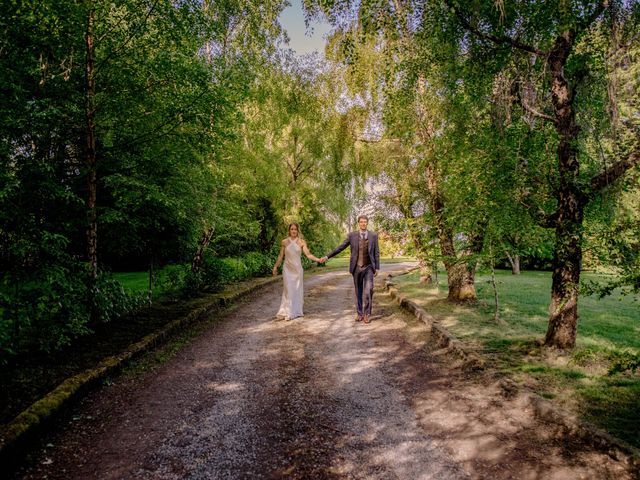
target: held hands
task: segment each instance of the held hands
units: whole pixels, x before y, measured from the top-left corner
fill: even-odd
[[[319,263],[326,263],[328,261],[328,257],[326,256],[324,256],[319,259]]]

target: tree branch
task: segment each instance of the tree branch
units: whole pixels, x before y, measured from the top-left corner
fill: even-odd
[[[590,26],[606,9],[610,7],[610,0],[601,0],[599,4],[596,7],[594,11],[591,15],[587,16],[583,21],[578,23],[578,31],[584,30],[590,27]]]
[[[521,86],[517,89],[516,95],[518,102],[522,107],[522,108],[536,117],[550,122],[557,125],[557,119],[550,115],[541,112],[537,110],[531,106],[525,101],[524,97],[521,93],[522,86],[520,82],[517,83]]]
[[[595,193],[615,182],[629,170],[634,167],[640,164],[640,150],[637,149],[626,158],[620,160],[599,174],[593,177],[590,182],[591,191]]]
[[[154,12],[160,0],[155,0],[154,2],[147,12],[141,24],[138,29],[134,29],[133,33],[118,47],[107,54],[107,55],[96,67],[96,72],[100,71],[105,64],[113,58],[117,56],[129,43],[134,37],[142,31],[142,29],[147,23],[149,19]]]
[[[542,207],[536,207],[525,200],[530,197],[530,193],[526,193],[524,198],[519,199],[518,203],[523,206],[531,217],[540,227],[545,228],[551,228],[555,227],[558,216],[558,212],[556,211],[549,213],[545,211]]]
[[[479,38],[490,41],[496,44],[509,45],[520,50],[535,54],[539,56],[545,56],[546,52],[538,48],[521,42],[515,39],[505,35],[499,36],[483,32],[478,28],[472,25],[464,16],[458,7],[450,0],[445,0],[445,4],[452,9],[460,22],[465,29],[473,33]]]
[[[288,159],[287,158],[286,163],[287,165],[292,174],[292,175],[296,176],[297,172],[297,169],[290,163]]]

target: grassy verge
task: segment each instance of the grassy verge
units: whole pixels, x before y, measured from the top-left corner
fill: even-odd
[[[625,372],[609,375],[608,371],[625,351],[637,354],[640,350],[640,298],[615,295],[599,300],[594,297],[581,297],[579,309],[580,314],[577,345],[573,351],[565,353],[552,352],[537,345],[536,340],[543,339],[547,326],[547,311],[550,293],[551,277],[549,272],[526,272],[519,276],[513,276],[509,271],[496,271],[500,306],[498,323],[494,319],[494,293],[487,274],[478,274],[476,282],[479,297],[477,304],[457,305],[447,302],[446,275],[440,275],[440,286],[427,286],[420,284],[417,272],[394,279],[400,291],[416,301],[454,335],[489,360],[496,368],[516,381],[637,447],[640,445],[640,373]]]

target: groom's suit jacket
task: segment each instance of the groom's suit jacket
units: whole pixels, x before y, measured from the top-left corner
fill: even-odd
[[[357,263],[360,238],[359,231],[353,231],[355,232],[350,232],[344,242],[340,244],[337,248],[327,255],[328,259],[336,255],[342,251],[348,246],[350,246],[350,266],[349,270],[352,275],[356,268]],[[367,235],[369,243],[368,250],[369,259],[371,264],[376,271],[380,269],[378,238],[377,234],[371,231],[367,231]]]

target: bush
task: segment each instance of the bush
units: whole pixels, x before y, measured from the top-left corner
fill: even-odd
[[[249,252],[241,256],[223,258],[210,255],[205,256],[199,273],[192,273],[190,265],[173,265],[165,266],[158,274],[156,285],[157,289],[161,291],[164,298],[193,298],[203,291],[219,291],[226,285],[253,277],[266,275],[270,274],[276,257],[273,253],[266,254],[259,252]]]
[[[243,280],[252,277],[266,275],[271,271],[272,267],[275,262],[275,257],[271,254],[266,254],[259,252],[250,252],[240,257],[222,258],[210,256],[205,257],[201,271],[203,286],[213,290],[218,290],[227,284]]]
[[[161,296],[168,299],[175,300],[184,295],[185,287],[188,282],[193,282],[194,279],[188,278],[192,275],[190,266],[185,264],[178,264],[174,265],[167,265],[158,272],[155,281],[155,290],[161,292]],[[200,285],[196,290],[200,290],[201,282],[196,282],[196,285]]]
[[[625,350],[623,351],[617,352],[611,355],[611,365],[608,372],[609,376],[621,372],[630,371],[634,373],[640,368],[640,354]]]
[[[109,274],[101,273],[98,278],[96,284],[93,288],[93,294],[88,297],[91,299],[91,306],[96,316],[96,320],[103,324],[118,318],[143,306],[149,301],[147,293],[139,292],[135,293],[127,292],[122,285]]]
[[[78,262],[63,266],[51,266],[42,268],[16,278],[7,274],[3,275],[0,298],[0,360],[5,362],[8,356],[32,351],[51,352],[63,348],[78,338],[91,332],[90,320],[93,313],[99,322],[108,322],[142,305],[147,299],[145,294],[131,294],[125,291],[120,284],[107,274],[100,274],[92,293],[88,276],[83,264]]]
[[[87,287],[83,280],[87,274],[79,267],[49,266],[18,278],[7,275],[3,276],[3,303],[5,304],[0,321],[4,332],[11,331],[10,335],[3,335],[3,343],[0,348],[3,355],[31,350],[50,352],[70,343],[73,339],[89,332],[88,323],[89,318],[87,304]]]

